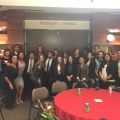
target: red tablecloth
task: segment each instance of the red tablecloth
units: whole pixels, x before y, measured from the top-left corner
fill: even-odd
[[[77,93],[76,89],[73,89],[67,90],[58,94],[54,99],[55,104],[56,108],[57,115],[60,120],[98,120],[101,118],[105,118],[108,120],[120,120],[120,93],[118,92],[114,92],[110,95],[108,90],[102,90],[104,89],[96,90],[93,88],[88,89],[84,88],[81,89],[81,94],[79,95],[77,95]],[[84,104],[86,103],[90,103],[90,112],[86,113],[84,108]],[[102,102],[95,102],[94,99],[100,99],[104,101]]]

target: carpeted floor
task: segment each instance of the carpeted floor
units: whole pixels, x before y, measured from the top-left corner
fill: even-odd
[[[17,105],[14,109],[10,110],[7,110],[4,106],[3,104],[2,109],[2,110],[5,120],[28,120],[29,109],[30,107],[30,102],[28,101],[26,102],[22,103],[24,104]],[[36,111],[33,107],[31,114],[31,119],[29,120],[35,120],[36,115],[37,113],[37,109]],[[0,116],[0,120],[2,120],[1,115]]]

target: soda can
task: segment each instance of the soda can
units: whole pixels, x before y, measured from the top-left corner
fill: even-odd
[[[109,86],[109,94],[112,94],[112,88],[113,87]]]
[[[80,95],[80,88],[77,88],[77,94]]]
[[[89,112],[90,110],[90,104],[89,103],[85,103],[85,112]]]

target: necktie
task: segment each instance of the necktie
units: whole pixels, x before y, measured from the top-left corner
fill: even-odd
[[[48,59],[47,67],[47,71],[49,71],[49,69],[50,59]]]
[[[118,62],[118,75],[120,78],[120,62]]]
[[[32,60],[30,60],[30,67],[29,72],[32,72]]]

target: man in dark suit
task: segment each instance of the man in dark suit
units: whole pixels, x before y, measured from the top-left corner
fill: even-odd
[[[12,55],[18,55],[19,54],[21,50],[20,49],[20,45],[15,45],[12,52]]]
[[[35,56],[35,52],[34,51],[30,51],[28,55],[28,56],[25,61],[26,63],[26,67],[23,75],[24,79],[24,97],[30,99],[32,95],[32,91],[34,87],[34,84],[32,80],[32,74],[34,66],[36,62]]]
[[[118,81],[118,86],[120,86],[120,50],[117,52],[118,56],[118,65],[117,63],[118,67],[118,78],[117,83]]]
[[[113,65],[112,63],[113,67],[113,72],[114,70],[113,75],[113,79],[117,80],[116,81],[116,85],[119,86],[120,86],[120,51],[118,51],[117,54],[118,59],[112,60]]]
[[[45,85],[48,89],[50,94],[51,94],[52,84],[54,80],[54,63],[53,54],[50,50],[48,53],[48,56],[45,62],[45,73],[46,77],[45,81]]]

